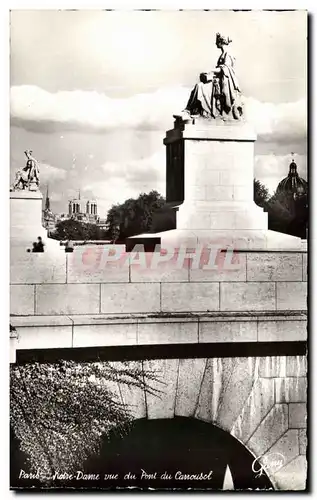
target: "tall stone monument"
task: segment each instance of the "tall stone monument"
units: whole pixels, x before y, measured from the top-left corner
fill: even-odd
[[[254,145],[256,134],[250,125],[245,122],[241,93],[234,66],[235,60],[228,50],[230,39],[218,33],[216,37],[216,45],[222,51],[216,66],[210,73],[201,73],[199,82],[192,91],[185,110],[175,116],[174,129],[168,131],[164,140],[166,148],[166,201],[177,210],[177,229],[157,234],[162,246],[169,244],[177,245],[181,243],[192,245],[203,243],[213,243],[228,246],[234,246],[237,250],[252,249],[301,250],[302,244],[301,239],[268,230],[268,215],[253,202],[254,156]]]
[[[55,248],[59,247],[58,242],[47,237],[47,231],[42,225],[42,204],[43,196],[39,188],[40,183],[38,163],[32,155],[31,149],[24,152],[27,158],[25,167],[17,170],[15,180],[10,189],[10,233],[11,261],[17,253],[26,252],[27,249],[32,249],[32,243],[37,241],[38,237],[41,237],[47,248]]]

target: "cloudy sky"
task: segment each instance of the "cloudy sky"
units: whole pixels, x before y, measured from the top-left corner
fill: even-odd
[[[111,205],[155,188],[165,195],[165,148],[162,143],[166,130],[173,128],[172,114],[183,108],[200,72],[210,70],[215,64],[219,55],[214,43],[217,30],[229,35],[233,40],[231,47],[237,60],[237,73],[244,96],[247,117],[257,130],[258,138],[255,147],[255,175],[273,192],[280,179],[287,175],[291,152],[295,152],[300,175],[307,179],[306,152],[306,135],[307,59],[306,46],[307,20],[305,11],[286,12],[176,11],[65,11],[18,10],[11,13],[11,179],[17,168],[25,165],[23,150],[31,148],[40,165],[42,187],[48,183],[53,211],[67,211],[67,200],[81,190],[82,197],[94,197],[98,202],[100,216],[104,216]]]

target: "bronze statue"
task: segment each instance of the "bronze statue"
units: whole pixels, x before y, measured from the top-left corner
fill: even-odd
[[[32,155],[32,150],[27,150],[24,152],[27,158],[26,166],[16,172],[16,176],[15,181],[13,185],[12,190],[23,190],[25,189],[34,190],[38,189],[39,185],[39,171],[38,164],[36,160]]]
[[[240,120],[243,114],[241,99],[241,92],[234,68],[235,64],[235,58],[229,53],[228,46],[232,40],[218,33],[216,35],[216,46],[221,50],[221,54],[214,69],[210,73],[200,73],[200,82],[196,84],[192,91],[185,110],[179,115],[173,115],[177,118],[180,118],[186,121],[194,116],[198,116],[215,119],[216,118]]]

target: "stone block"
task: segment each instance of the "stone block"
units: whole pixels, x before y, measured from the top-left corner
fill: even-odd
[[[191,185],[190,192],[191,190],[191,200],[203,200],[201,201],[207,200],[207,186],[203,184],[201,185]]]
[[[101,284],[101,312],[104,313],[120,314],[125,313],[141,313],[160,312],[160,283],[138,283],[116,284]]]
[[[233,185],[236,190],[236,187],[241,187],[245,188],[246,183],[248,183],[249,179],[245,176],[245,172],[243,170],[235,169],[231,169],[233,170],[228,170],[220,171],[219,174],[219,182],[216,184],[225,185]],[[252,185],[251,187],[251,191],[253,189]],[[249,189],[250,191],[250,186]]]
[[[258,364],[259,366],[258,371],[259,377],[263,378],[284,377],[286,376],[286,356],[268,356],[264,357],[258,357]]]
[[[268,356],[259,358],[259,376],[263,378],[299,377],[304,377],[307,371],[306,366],[307,361],[306,356]]]
[[[302,256],[303,273],[302,277],[303,281],[307,281],[308,271],[308,267],[307,263],[308,259],[307,253],[303,253]]]
[[[145,261],[143,265],[131,263],[130,268],[130,282],[189,282],[189,277],[188,260],[185,252],[177,252],[174,248],[168,249],[166,247],[159,258],[156,253],[152,253],[148,252],[144,254]],[[169,252],[171,254],[169,258],[166,262],[160,262],[158,259],[169,255]]]
[[[199,263],[199,269],[190,268],[189,273],[189,280],[192,282],[202,282],[207,281],[214,282],[227,281],[225,282],[236,281],[246,281],[246,257],[244,253],[225,251],[227,252],[222,252],[218,251],[215,257],[211,251],[206,251],[202,256]],[[213,269],[208,269],[208,267],[213,267]]]
[[[134,419],[142,418],[146,418],[146,410],[145,389],[137,387],[133,385],[129,385],[120,381],[121,377],[119,373],[119,385],[122,401],[126,407],[128,411]],[[143,365],[143,361],[126,361],[118,364],[117,365],[118,368],[124,370],[132,370],[136,369],[144,373]],[[123,376],[122,378],[127,381],[130,381],[129,377]],[[145,380],[146,384],[151,384],[151,380],[150,382],[146,377]]]
[[[209,201],[229,201],[234,199],[234,190],[233,186],[220,186],[210,185],[206,187],[206,199]]]
[[[248,311],[275,310],[275,283],[267,283],[263,282],[259,283],[243,283],[234,282],[230,283],[220,283],[220,311]]]
[[[161,308],[163,312],[203,312],[219,310],[219,283],[192,283],[162,283],[161,287]]]
[[[289,427],[292,428],[306,428],[307,424],[306,420],[307,414],[306,404],[304,403],[290,403],[289,406]]]
[[[11,318],[11,324],[17,328],[30,327],[53,327],[70,326],[73,324],[73,320],[69,316],[55,315],[49,316],[51,315],[41,316],[33,315],[31,316],[19,316]]]
[[[294,491],[301,491],[306,489],[307,467],[307,463],[306,458],[302,455],[301,454],[284,467],[277,472],[274,476],[275,485],[277,490]]]
[[[144,370],[152,374],[156,380],[151,380],[150,385],[153,390],[153,394],[147,392],[146,396],[147,418],[151,419],[166,418],[173,418],[174,414],[176,397],[176,390],[178,373],[179,359],[162,359],[160,360],[150,360],[144,362]]]
[[[250,204],[248,211],[240,211],[235,214],[235,229],[240,231],[247,230],[253,230],[251,231],[261,230],[267,227],[267,213],[263,212],[257,210]]]
[[[100,286],[97,284],[47,284],[43,285],[36,285],[36,314],[48,315],[59,314],[92,314],[99,313],[100,293]]]
[[[221,213],[222,212],[216,211],[211,211],[210,214],[210,223],[209,228],[213,230],[230,229],[235,229],[236,227],[236,215],[234,211],[229,211]],[[197,229],[194,226],[193,229]]]
[[[249,200],[250,196],[250,187],[247,185],[240,185],[235,184],[234,187],[234,194],[233,199],[236,201],[240,201]],[[252,193],[252,189],[251,187],[251,191]]]
[[[230,182],[226,182],[226,177],[224,177],[224,172],[215,170],[211,170],[207,168],[204,168],[203,173],[203,183],[204,181],[205,186],[216,185],[231,185],[234,183]],[[229,172],[225,172],[226,175]]]
[[[230,358],[212,358],[207,359],[206,366],[200,390],[198,404],[196,409],[195,418],[209,422],[215,422],[216,420],[218,409],[222,392],[225,390],[231,375],[232,367],[235,361]]]
[[[287,356],[286,361],[286,376],[289,377],[295,376],[298,377],[306,376],[307,374],[307,359],[306,355],[302,356],[297,355],[299,356]]]
[[[271,230],[266,230],[266,240],[267,244],[266,248],[270,251],[280,251],[284,252],[295,251],[302,251],[303,240],[300,239],[300,238],[289,235]]]
[[[176,395],[175,410],[175,416],[193,417],[196,410],[199,398],[201,384],[206,365],[206,359],[202,358],[198,358],[196,359],[179,359],[179,365]]]
[[[263,466],[267,465],[270,471],[275,473],[299,455],[299,447],[298,430],[291,429],[281,436],[281,438],[258,460]],[[276,463],[271,463],[274,461]]]
[[[288,341],[305,341],[307,338],[307,325],[306,321],[289,321],[287,319],[283,320],[265,320],[259,321],[258,326],[258,340],[266,342],[271,341],[271,342]]]
[[[186,206],[186,212],[181,209],[177,215],[177,227],[181,229],[183,228],[188,229],[209,229],[212,227],[212,223],[211,216],[210,212],[202,211],[198,212],[194,205],[189,213]]]
[[[299,450],[300,454],[306,455],[307,445],[307,433],[306,429],[299,429]]]
[[[288,429],[288,409],[286,404],[276,404],[267,414],[267,412],[263,415],[258,423],[259,425],[253,428],[250,439],[246,442],[246,446],[257,456],[264,454]]]
[[[221,322],[201,320],[199,322],[199,342],[202,343],[206,342],[210,343],[215,342],[257,342],[257,321],[247,321],[243,322],[235,321],[234,322],[228,321],[219,321]]]
[[[11,241],[15,239],[22,244],[25,245],[30,248],[32,247],[32,242],[37,240],[38,235],[46,239],[47,232],[42,225],[42,202],[43,196],[40,191],[20,190],[10,192],[10,237]]]
[[[10,315],[33,315],[35,312],[35,289],[34,285],[20,285],[16,284],[14,285],[10,285]]]
[[[111,346],[136,345],[137,343],[137,323],[131,323],[110,321],[109,323],[96,325],[94,324],[74,324],[73,339],[73,347]]]
[[[72,326],[69,320],[69,325],[59,326],[32,326],[19,328],[19,337],[17,345],[17,349],[41,349],[64,348],[72,348]]]
[[[290,377],[286,378],[275,378],[275,399],[277,403],[289,403],[306,402],[307,398],[307,381],[306,377]]]
[[[262,421],[274,405],[274,381],[270,379],[264,379],[258,378],[254,383],[248,397],[244,402],[243,408],[233,427],[232,434],[237,438],[244,443],[246,443],[261,423]],[[245,383],[245,378],[242,382]]]
[[[10,269],[10,283],[15,284],[19,283],[28,284],[55,283],[66,283],[66,257],[65,253],[59,252],[52,254],[48,252],[40,253],[20,253],[14,257],[11,254]]]
[[[129,282],[129,256],[126,252],[122,250],[122,246],[116,245],[112,246],[108,245],[102,245],[98,246],[76,247],[73,253],[67,253],[67,283],[106,283]]]
[[[255,358],[247,357],[242,358],[236,358],[232,360],[223,360],[221,364],[224,375],[222,376],[220,402],[217,414],[216,424],[230,433],[238,417],[243,410],[247,399],[251,392],[254,384],[254,380],[257,375],[257,363]]]
[[[292,253],[265,252],[261,253],[247,253],[247,280],[250,281],[302,281],[302,268],[301,261],[303,256],[299,253]]]
[[[153,320],[145,318],[146,319],[138,319],[138,345],[169,344],[177,344],[198,343],[198,321],[194,319],[188,319],[184,318],[176,319],[172,318],[166,319],[161,319],[157,318]]]
[[[276,283],[277,305],[277,310],[307,310],[307,282],[293,282],[289,283],[285,282],[280,282]]]
[[[15,337],[10,336],[9,345],[9,363],[11,364],[16,363],[16,356],[17,342],[17,338]]]

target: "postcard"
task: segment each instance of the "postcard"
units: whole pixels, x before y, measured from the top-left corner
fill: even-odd
[[[12,490],[196,491],[302,491],[307,489],[307,278],[308,202],[307,145],[307,55],[308,15],[307,11],[135,10],[12,10],[10,17],[11,118],[10,125],[10,486]]]

